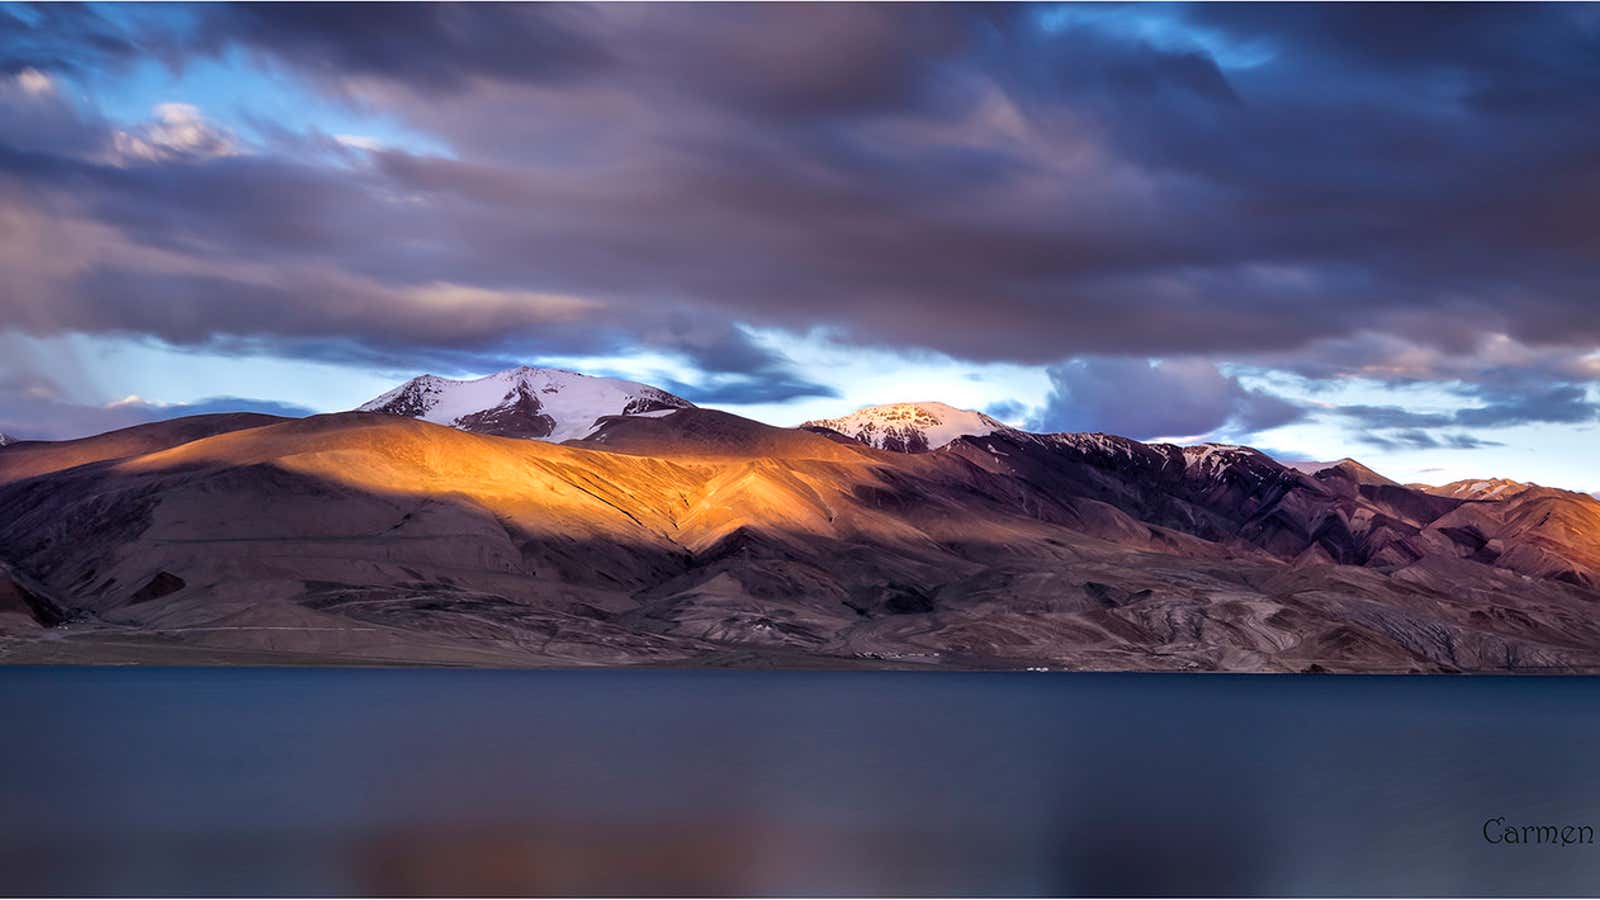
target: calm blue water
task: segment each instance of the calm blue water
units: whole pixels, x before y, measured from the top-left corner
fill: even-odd
[[[613,671],[570,672],[0,668],[0,893],[13,894],[1093,894],[1592,894],[1600,890],[1600,846],[1488,845],[1483,821],[1600,825],[1600,679]]]

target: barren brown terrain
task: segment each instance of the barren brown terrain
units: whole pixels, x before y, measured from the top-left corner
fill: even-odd
[[[254,415],[190,417],[71,442],[23,442],[0,449],[0,662],[451,664],[493,666],[652,665],[1013,668],[1286,672],[1567,672],[1600,669],[1600,502],[1590,496],[1529,486],[1474,500],[1458,485],[1436,490],[1397,484],[1348,460],[1307,475],[1247,448],[1150,445],[1104,435],[1035,435],[1007,430],[914,454],[873,449],[831,432],[774,428],[712,410],[684,409],[654,418],[615,417],[588,438],[562,445],[476,434],[396,416],[359,412],[290,420]]]

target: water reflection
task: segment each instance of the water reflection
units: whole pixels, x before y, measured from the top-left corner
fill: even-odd
[[[1600,873],[1600,847],[1489,847],[1478,830],[1485,817],[1600,825],[1600,785],[1587,752],[1600,732],[1600,684],[1587,680],[844,673],[23,669],[0,672],[0,788],[0,890],[10,894],[1062,894],[1374,894],[1590,893]]]

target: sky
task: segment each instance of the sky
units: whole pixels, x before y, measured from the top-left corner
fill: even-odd
[[[1223,4],[719,5],[0,5],[0,431],[22,438],[63,439],[170,416],[239,408],[293,415],[349,409],[419,373],[467,378],[526,363],[643,380],[698,402],[785,426],[877,403],[939,399],[1039,431],[1103,431],[1143,439],[1248,443],[1287,460],[1356,458],[1403,482],[1502,476],[1580,490],[1600,490],[1594,455],[1600,412],[1600,115],[1600,7],[1588,5]]]

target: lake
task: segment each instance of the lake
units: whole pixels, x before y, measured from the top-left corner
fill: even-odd
[[[0,892],[8,894],[760,894],[1356,894],[1592,894],[1600,884],[1600,844],[1512,843],[1486,841],[1484,823],[1600,827],[1600,679],[1544,678],[789,672],[629,670],[549,671],[107,668],[0,668]]]

